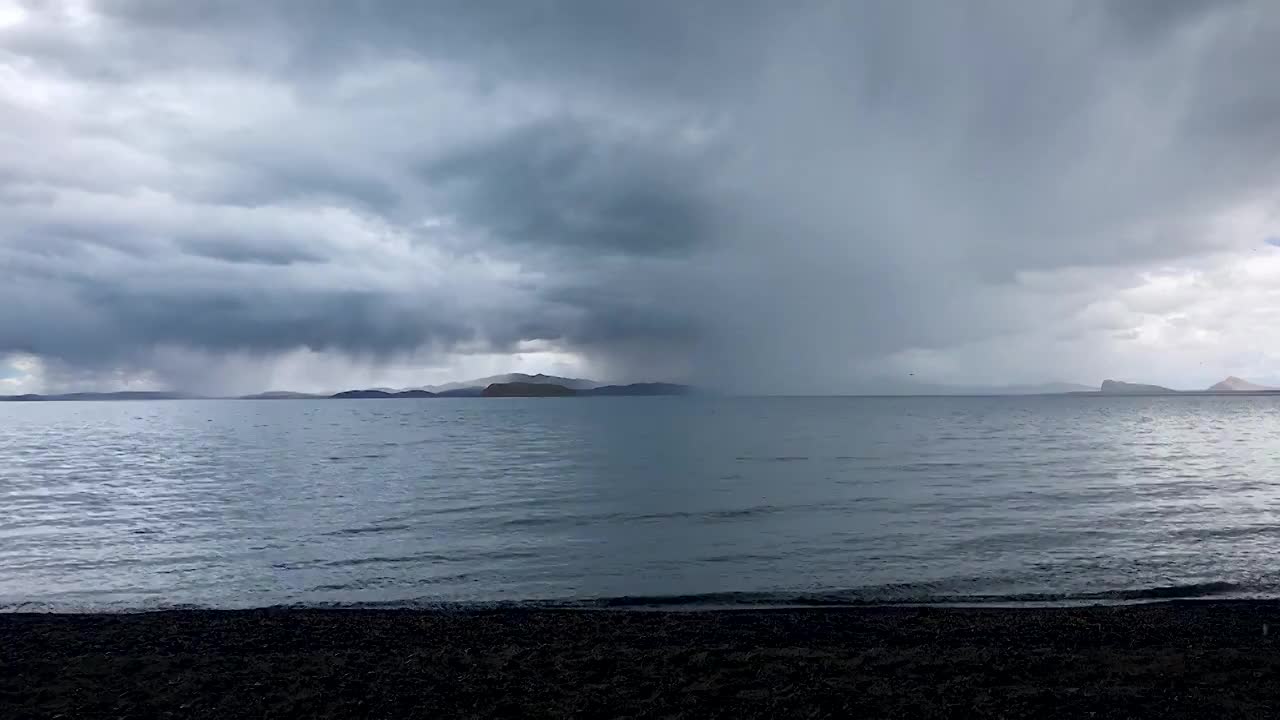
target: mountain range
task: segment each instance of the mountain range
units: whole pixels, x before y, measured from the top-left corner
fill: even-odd
[[[199,396],[181,393],[154,391],[124,391],[103,393],[91,392],[81,392],[49,395],[31,394],[0,396],[0,401],[107,401],[130,400],[160,400],[199,399]]]
[[[509,373],[453,383],[404,389],[382,388],[355,389],[329,394],[272,391],[242,396],[233,399],[262,400],[334,399],[405,399],[471,397],[614,396],[683,395],[696,391],[691,386],[665,383],[637,383],[625,385],[611,385],[587,379],[537,374]],[[1035,385],[982,386],[941,386],[914,384],[879,393],[885,395],[1158,395],[1181,394],[1206,395],[1247,394],[1280,394],[1280,389],[1258,384],[1233,375],[1203,390],[1178,390],[1159,385],[1106,380],[1097,388],[1078,384],[1058,382]],[[0,396],[0,401],[101,401],[196,399],[202,397],[184,393],[156,391],[125,391],[104,393],[84,392],[45,395],[35,394]]]
[[[477,389],[481,390],[493,384],[502,384],[515,383],[559,385],[574,390],[584,390],[600,387],[606,384],[586,379],[562,377],[542,374],[531,375],[522,373],[507,373],[464,381],[432,386],[423,386],[409,389],[424,390],[438,394]]]

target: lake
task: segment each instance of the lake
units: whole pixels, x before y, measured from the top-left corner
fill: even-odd
[[[991,397],[987,398],[634,398],[83,402],[0,403],[0,608],[126,610],[177,606],[416,605],[550,601],[563,604],[695,606],[738,603],[1136,600],[1155,597],[1275,596],[1280,583],[1280,397]]]

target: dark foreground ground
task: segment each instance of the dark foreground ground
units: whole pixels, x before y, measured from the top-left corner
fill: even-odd
[[[164,717],[197,718],[272,717],[863,717],[1264,718],[1280,710],[1280,605],[1240,602],[1069,609],[944,609],[888,608],[667,613],[588,611],[447,612],[336,610],[187,611],[132,615],[0,615],[0,718]]]

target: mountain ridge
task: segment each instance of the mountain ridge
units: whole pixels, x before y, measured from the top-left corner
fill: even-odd
[[[577,390],[599,387],[605,384],[593,380],[578,378],[562,377],[540,373],[532,375],[524,373],[506,373],[485,377],[431,386],[423,386],[409,389],[425,390],[438,394],[451,391],[477,388],[482,390],[487,387],[494,384],[522,383],[527,384],[553,384]]]
[[[344,390],[333,393],[309,393],[278,390],[225,398],[213,398],[187,393],[164,391],[77,392],[72,393],[0,395],[0,402],[171,400],[181,399],[235,399],[260,400],[474,398],[494,395],[485,391],[493,385],[529,386],[520,390],[521,396],[617,396],[682,395],[696,392],[692,386],[659,382],[609,384],[582,378],[566,378],[543,374],[509,373],[439,385],[404,389],[382,387]],[[1232,375],[1202,390],[1180,390],[1160,385],[1108,379],[1093,387],[1066,382],[996,386],[950,386],[911,384],[878,394],[893,396],[935,396],[1102,395],[1175,395],[1280,394],[1280,388],[1260,384]],[[570,391],[563,394],[557,387]],[[477,383],[494,380],[483,385]]]
[[[1101,384],[1099,391],[1104,394],[1171,394],[1179,391],[1158,385],[1126,382],[1108,379]]]
[[[1277,390],[1275,388],[1254,383],[1233,375],[1207,388],[1211,392],[1259,392]]]
[[[184,393],[161,391],[119,391],[117,392],[83,392],[52,394],[36,394],[32,393],[18,395],[0,396],[0,401],[22,402],[27,401],[33,402],[66,401],[127,401],[201,399],[201,396]]]

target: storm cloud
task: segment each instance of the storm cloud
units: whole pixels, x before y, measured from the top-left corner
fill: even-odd
[[[1280,86],[1269,79],[1280,60],[1280,12],[1269,2],[758,2],[280,2],[120,0],[0,3],[0,360],[0,381],[25,390],[148,384],[209,392],[347,386],[360,381],[422,385],[472,371],[572,369],[614,380],[685,380],[737,391],[858,392],[904,382],[1009,383],[1125,377],[1193,387],[1231,373],[1263,380],[1280,376],[1279,250]]]

